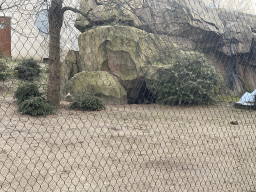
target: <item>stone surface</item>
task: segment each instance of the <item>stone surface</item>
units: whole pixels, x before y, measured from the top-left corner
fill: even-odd
[[[165,33],[179,32],[180,33],[184,32],[183,27],[188,24],[196,28],[201,28],[206,31],[223,32],[223,25],[217,14],[213,9],[206,7],[201,0],[164,0],[160,1],[154,0],[149,1],[147,0],[133,0],[125,1],[127,0],[112,1],[108,0],[104,1],[97,1],[102,4],[98,6],[94,0],[80,0],[80,9],[86,12],[90,9],[89,20],[80,15],[78,17],[76,23],[77,28],[84,32],[84,30],[93,26],[119,22],[125,25],[130,25],[144,28],[149,27],[158,32]]]
[[[226,29],[224,34],[223,37],[223,41],[224,45],[221,49],[221,51],[230,56],[232,55],[236,55],[240,53],[249,53],[250,51],[251,46],[252,42],[252,36],[253,36],[250,25],[244,24],[243,24],[235,22],[228,22],[226,25]]]
[[[205,6],[202,0],[121,0],[117,1],[107,0],[98,0],[98,4],[93,0],[81,0],[81,4],[80,9],[85,12],[91,9],[88,20],[79,14],[75,25],[83,33],[79,36],[80,56],[82,58],[81,71],[107,71],[115,76],[126,90],[128,95],[135,95],[130,90],[138,91],[144,81],[140,77],[155,78],[153,74],[161,66],[167,67],[166,63],[171,64],[171,58],[178,54],[183,53],[178,50],[199,50],[207,55],[214,64],[222,72],[226,87],[235,92],[242,93],[244,89],[248,90],[252,90],[256,88],[256,74],[255,70],[256,62],[256,16],[243,13],[212,8]]]
[[[91,10],[89,15],[89,19],[87,19],[81,15],[79,14],[77,19],[75,25],[81,32],[83,32],[87,29],[97,25],[100,26],[100,25],[118,23],[116,22],[122,23],[125,25],[130,25],[134,22],[135,16],[133,13],[133,9],[137,8],[138,7],[142,7],[143,1],[144,0],[121,0],[115,1],[107,0],[101,1],[103,0],[98,0],[98,2],[102,5],[98,5],[95,1],[96,0],[81,0],[80,3],[80,10],[87,12],[90,8]]]
[[[214,48],[219,50],[228,55],[234,55],[242,53],[249,53],[256,30],[256,16],[222,9],[215,9],[208,7],[200,0],[160,0],[162,1],[154,0],[132,0],[128,1],[124,0],[116,1],[99,1],[102,5],[97,5],[94,0],[81,0],[81,10],[85,11],[85,12],[91,8],[92,10],[89,15],[89,19],[84,18],[83,16],[79,15],[76,22],[76,27],[82,32],[83,32],[92,27],[119,23],[121,25],[128,25],[136,27],[152,33],[183,37],[194,41],[200,49],[210,49]]]
[[[137,28],[125,26],[102,26],[94,29],[91,29],[79,35],[79,41],[81,65],[82,71],[107,71],[115,76],[121,81],[132,80],[145,74],[148,66],[149,66],[155,62],[163,63],[168,61],[168,59],[175,58],[181,51],[175,43],[168,39],[168,36],[151,34]]]
[[[90,9],[92,9],[89,15],[89,20],[79,14],[75,26],[82,32],[83,32],[92,27],[119,23],[122,25],[128,25],[140,28],[146,31],[161,34],[173,35],[188,38],[202,44],[201,47],[218,46],[219,42],[221,39],[220,35],[224,33],[224,27],[223,23],[218,16],[217,12],[213,9],[205,6],[201,0],[164,0],[160,1],[154,0],[149,1],[141,0],[132,0],[128,1],[124,0],[117,1],[100,1],[103,5],[97,5],[94,0],[80,0],[80,9],[86,12]]]
[[[205,46],[208,46],[216,43],[215,38],[208,38],[213,37],[219,38],[219,34],[224,34],[224,27],[222,21],[218,17],[217,13],[212,9],[205,6],[201,0],[178,0],[160,1],[154,0],[152,1],[146,1],[142,7],[137,9],[136,13],[137,19],[134,26],[142,28],[148,31],[150,30],[154,33],[171,35],[185,37],[195,41],[195,42],[199,42]]]
[[[252,45],[253,39],[255,39],[256,25],[256,16],[238,12],[233,12],[222,9],[216,9],[217,12],[219,17],[223,23],[225,28],[225,31],[223,35],[223,46],[221,49],[222,53],[223,52],[227,55],[236,55],[240,53],[249,53]]]
[[[230,11],[223,9],[213,9],[217,12],[218,16],[223,23],[225,27],[226,26],[228,22],[237,22],[243,24],[245,24],[251,26],[251,30],[254,32],[256,32],[256,15],[253,15],[240,12],[234,11]]]
[[[145,82],[140,79],[144,77],[149,77],[151,72],[158,66],[171,65],[173,59],[186,53],[183,50],[195,49],[195,44],[188,40],[182,38],[176,39],[170,36],[153,34],[137,28],[128,26],[100,26],[93,29],[91,29],[79,35],[79,44],[80,50],[79,52],[81,61],[80,63],[82,71],[107,71],[116,77],[127,92],[128,97],[137,103],[144,99],[147,100],[147,95],[151,95],[151,94],[144,85]],[[145,92],[149,94],[144,94]]]
[[[222,52],[214,51],[215,52],[211,52],[205,53],[205,55],[214,65],[221,73],[223,77],[225,83],[225,87],[233,91],[232,95],[233,94],[242,94],[246,91],[251,91],[255,89],[256,87],[256,70],[255,72],[256,62],[251,59],[250,55],[242,54],[243,55],[229,56],[227,55]]]
[[[70,79],[76,74],[81,71],[80,67],[79,66],[79,51],[69,50],[66,56],[64,61],[62,62],[61,67],[61,93],[63,93],[63,89],[64,87],[67,83],[69,79]]]
[[[96,95],[102,98],[105,103],[110,104],[120,104],[127,103],[127,94],[125,90],[121,85],[117,79],[116,77],[105,71],[83,71],[73,76],[68,82],[64,89],[64,92],[69,93],[76,98],[77,97],[79,98],[87,94],[92,95]]]
[[[200,42],[200,46],[206,48],[214,46],[218,46],[221,40],[221,36],[224,32],[224,27],[223,23],[218,16],[217,12],[213,9],[205,6],[201,0],[196,0],[192,1],[188,0],[164,0],[160,1],[154,0],[149,1],[141,0],[133,0],[128,3],[124,0],[116,2],[104,1],[103,5],[97,5],[94,0],[81,0],[81,10],[86,11],[91,8],[92,10],[89,15],[89,20],[80,15],[77,19],[76,26],[81,32],[83,32],[92,27],[118,23],[122,25],[128,25],[136,27],[152,33],[172,35],[181,37],[185,37],[196,42]],[[119,9],[115,8],[119,6]]]

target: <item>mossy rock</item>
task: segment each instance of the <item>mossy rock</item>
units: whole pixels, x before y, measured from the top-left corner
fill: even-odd
[[[112,104],[116,104],[127,103],[127,94],[125,90],[114,76],[109,73],[105,71],[93,71],[89,72],[84,71],[77,74],[69,80],[65,88],[66,93],[69,93],[76,98],[80,98],[84,96],[85,95],[96,95],[103,99],[104,103]]]
[[[180,51],[171,37],[160,35],[156,35],[134,27],[126,26],[120,26],[116,27],[110,26],[102,26],[88,30],[78,36],[81,71],[107,71],[112,74],[113,74],[121,80],[124,81],[136,79],[139,76],[143,76],[145,72],[143,69],[152,64],[151,62],[158,60],[165,62],[170,58],[175,58]]]

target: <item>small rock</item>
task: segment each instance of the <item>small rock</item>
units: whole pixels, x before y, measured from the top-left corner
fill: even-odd
[[[230,123],[233,125],[238,125],[238,122],[236,121],[231,121]]]
[[[69,93],[65,96],[65,100],[69,102],[72,102],[73,100],[73,98],[71,94]]]

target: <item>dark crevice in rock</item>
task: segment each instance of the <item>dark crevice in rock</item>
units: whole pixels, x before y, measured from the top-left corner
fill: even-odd
[[[71,66],[69,74],[68,80],[70,79],[76,74],[82,71],[81,67],[79,65],[79,51],[74,51],[75,57],[75,61],[72,61],[75,63],[71,64]]]
[[[252,52],[251,54],[245,53],[247,54],[240,54],[231,56],[227,56],[227,55],[219,51],[215,51],[204,53],[206,54],[208,59],[212,61],[216,68],[220,71],[223,76],[225,84],[224,86],[238,94],[253,90],[253,86],[255,85],[254,79],[253,77],[256,71],[256,69],[255,71],[256,65],[254,59],[252,59]]]
[[[134,87],[127,90],[127,94],[128,104],[149,104],[154,103],[156,102],[156,98],[154,94],[147,88],[146,81],[142,80],[137,80],[135,85]]]
[[[106,20],[92,21],[87,25],[83,27],[79,25],[75,24],[75,27],[82,33],[94,27],[109,25],[113,25],[113,23],[120,24],[123,26],[134,26],[134,21],[132,20],[120,20],[122,19],[117,20],[116,18],[113,18]],[[79,22],[79,20],[76,20],[76,22]]]

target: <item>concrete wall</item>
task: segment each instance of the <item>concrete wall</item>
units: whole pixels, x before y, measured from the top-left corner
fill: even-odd
[[[14,7],[10,9],[0,12],[0,16],[12,18],[11,27],[11,52],[12,58],[17,59],[24,59],[33,58],[36,60],[43,60],[43,58],[48,58],[48,54],[49,48],[48,44],[49,42],[49,35],[43,33],[35,26],[36,15],[38,12],[49,7],[49,3],[48,5],[44,3],[44,0],[7,0],[3,7],[5,8],[9,6],[10,7],[15,4],[21,4],[17,7]],[[78,50],[78,45],[77,38],[80,32],[74,27],[74,23],[76,18],[76,13],[72,13],[70,10],[65,13],[65,18],[62,29],[61,34],[61,50],[62,48],[61,60],[63,60],[68,50],[71,49]],[[67,5],[71,7],[79,8],[79,0],[64,0],[64,6]]]

